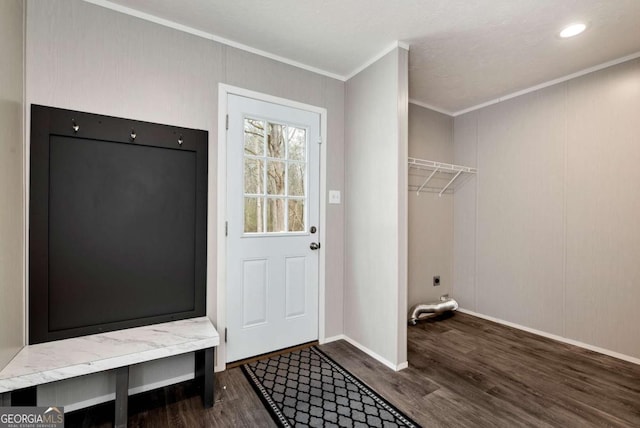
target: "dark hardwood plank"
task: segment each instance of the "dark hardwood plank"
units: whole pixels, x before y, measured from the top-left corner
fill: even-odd
[[[347,344],[338,342],[326,345],[322,349],[404,411],[426,426],[561,426],[565,427],[604,426],[640,426],[640,366],[467,315],[458,313],[445,319],[430,319],[408,329],[409,368],[399,373],[393,373]],[[436,389],[418,403],[415,397],[424,394],[424,389],[416,389],[412,386],[417,381]]]
[[[426,427],[568,427],[606,426],[611,427],[640,427],[640,366],[460,313],[426,320],[408,329],[408,350],[409,368],[395,373],[343,340],[320,346],[323,351],[419,423]],[[129,427],[275,427],[275,424],[238,367],[216,374],[215,404],[210,410],[203,407],[197,382],[187,382],[130,397]],[[113,407],[111,403],[71,413],[67,417],[67,426],[98,427],[112,427]]]
[[[276,427],[270,415],[243,375],[239,367],[216,374],[215,391],[216,400],[213,407],[208,409],[203,407],[200,390],[200,381],[189,381],[130,397],[128,426],[132,428],[153,427],[231,427],[247,428],[260,427]],[[112,402],[65,414],[65,427],[96,427],[105,428],[113,426],[114,403]]]

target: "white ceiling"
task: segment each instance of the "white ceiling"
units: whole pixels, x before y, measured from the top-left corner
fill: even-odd
[[[225,39],[232,45],[240,45],[337,78],[347,79],[398,41],[410,45],[410,98],[443,111],[453,113],[607,62],[640,52],[640,0],[270,0],[87,0],[108,7],[121,6],[159,18],[200,31],[217,39]],[[560,39],[557,34],[562,27],[575,21],[587,22],[589,26],[585,33],[573,39]]]

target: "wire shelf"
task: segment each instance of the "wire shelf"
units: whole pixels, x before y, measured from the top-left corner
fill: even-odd
[[[431,171],[421,185],[411,185],[412,190],[416,190],[418,196],[423,191],[438,192],[440,197],[445,193],[452,193],[454,188],[452,185],[457,181],[459,182],[464,181],[464,175],[477,174],[477,169],[470,167],[439,162],[417,158],[409,157],[408,162],[409,169],[425,171]],[[439,175],[437,174],[445,174],[447,182],[444,186],[439,187],[427,186],[431,181]]]

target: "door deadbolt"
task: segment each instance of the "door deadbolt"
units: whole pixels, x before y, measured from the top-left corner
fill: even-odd
[[[314,226],[311,226],[310,231],[311,234],[315,234],[317,230],[318,229]]]

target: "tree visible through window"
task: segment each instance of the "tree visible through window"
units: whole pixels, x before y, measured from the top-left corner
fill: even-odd
[[[306,150],[307,144],[306,129],[246,117],[244,124],[244,233],[296,232],[305,231],[306,175]]]

